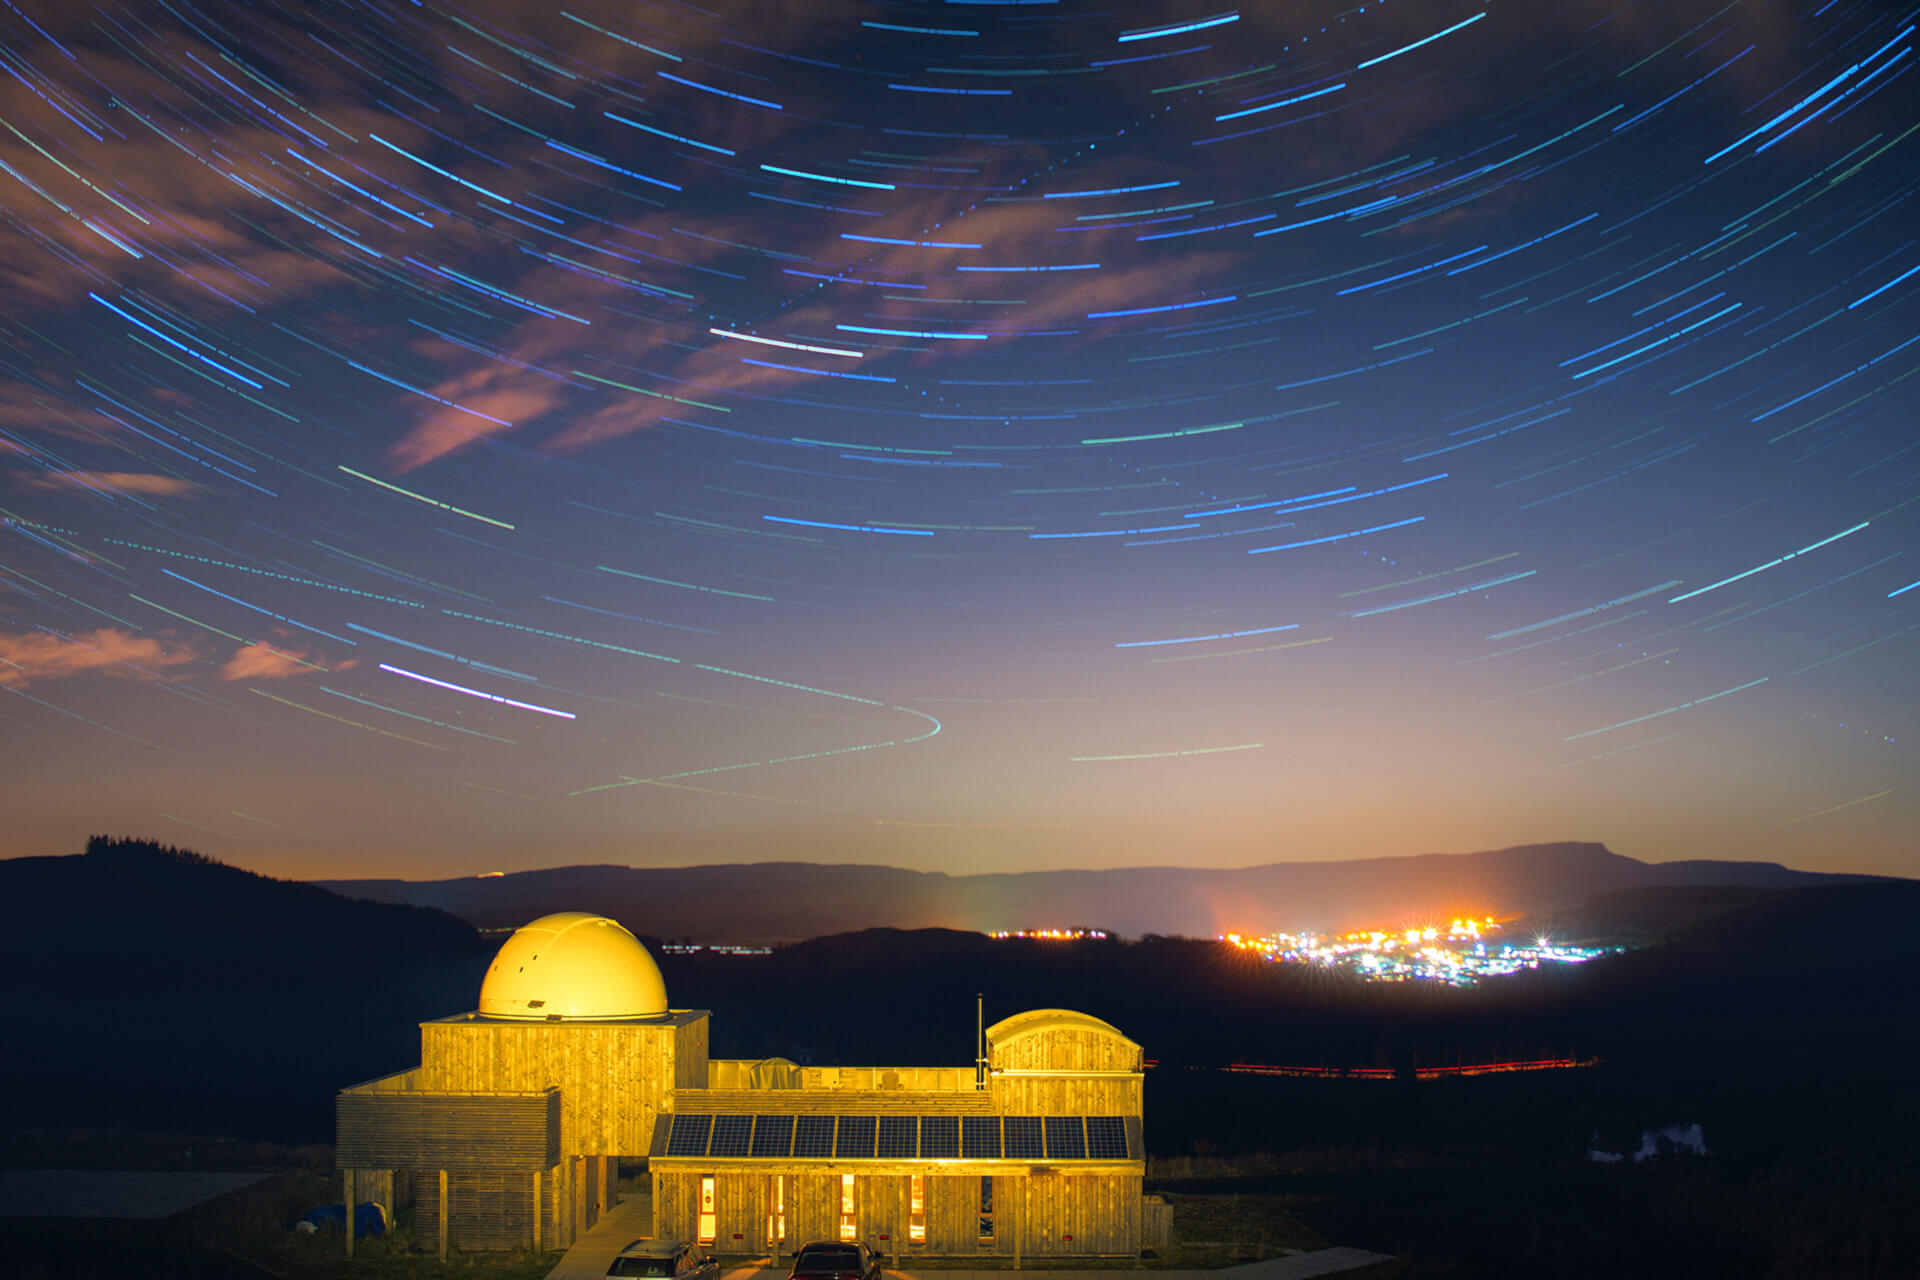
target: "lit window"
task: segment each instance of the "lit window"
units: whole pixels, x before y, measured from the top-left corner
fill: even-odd
[[[841,1176],[841,1198],[839,1228],[839,1237],[842,1242],[854,1242],[857,1238],[857,1227],[855,1217],[855,1175],[848,1173]]]
[[[708,1175],[703,1175],[700,1180],[700,1192],[697,1239],[700,1244],[713,1244],[716,1238],[715,1194],[715,1177]]]
[[[978,1218],[978,1242],[983,1245],[991,1245],[995,1242],[994,1192],[993,1177],[983,1175],[980,1179],[980,1206]]]
[[[785,1208],[784,1198],[785,1175],[774,1175],[772,1191],[773,1195],[771,1211],[768,1216],[767,1227],[767,1243],[771,1246],[785,1241],[786,1235]]]
[[[916,1174],[911,1176],[909,1238],[911,1244],[920,1245],[926,1243],[925,1206],[925,1176]]]

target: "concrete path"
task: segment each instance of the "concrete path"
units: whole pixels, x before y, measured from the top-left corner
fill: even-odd
[[[1071,1269],[1053,1268],[1042,1271],[999,1269],[885,1269],[886,1280],[1198,1280],[1306,1280],[1389,1260],[1391,1256],[1352,1248],[1336,1247],[1215,1270],[1157,1270],[1140,1267]],[[601,1280],[611,1259],[636,1235],[614,1232],[603,1240],[596,1238],[608,1222],[604,1221],[569,1252],[547,1280]],[[772,1268],[758,1262],[725,1269],[722,1280],[786,1280],[787,1267]]]
[[[603,1280],[613,1259],[631,1242],[649,1235],[652,1226],[651,1199],[646,1196],[634,1196],[622,1201],[609,1210],[567,1250],[556,1267],[549,1274],[546,1280]]]
[[[1366,1266],[1389,1260],[1393,1256],[1347,1247],[1332,1247],[1228,1268],[1219,1274],[1230,1280],[1301,1280]]]
[[[1154,1270],[1142,1267],[1115,1268],[1111,1265],[1066,1271],[1058,1268],[1039,1271],[1000,1269],[885,1269],[885,1280],[1202,1280],[1302,1280],[1371,1265],[1392,1257],[1353,1248],[1335,1247],[1214,1270]],[[651,1229],[651,1199],[637,1195],[618,1204],[564,1254],[546,1280],[603,1280],[612,1261],[627,1244],[647,1236]],[[726,1268],[721,1280],[786,1280],[787,1266],[771,1267],[762,1260]]]

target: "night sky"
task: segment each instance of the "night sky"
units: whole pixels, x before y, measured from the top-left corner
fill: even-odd
[[[854,861],[962,871],[1347,858],[1587,838],[1642,859],[1762,858],[1814,869],[1915,873],[1920,685],[1920,123],[1914,7],[1855,3],[1270,4],[888,3],[7,3],[0,45],[0,854],[73,852],[90,832],[150,835],[274,874],[438,876],[579,862]]]

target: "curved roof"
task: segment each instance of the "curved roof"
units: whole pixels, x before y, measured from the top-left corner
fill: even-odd
[[[603,1020],[652,1018],[669,1012],[663,979],[652,957],[630,932],[613,920],[585,912],[562,912],[542,917],[518,929],[502,946],[487,971],[480,993],[478,1013],[486,1017],[521,1020]]]
[[[1078,1011],[1055,1008],[1032,1010],[1010,1016],[986,1029],[989,1044],[998,1046],[1030,1034],[1055,1030],[1089,1031],[1111,1037],[1138,1048],[1136,1044],[1109,1023]]]

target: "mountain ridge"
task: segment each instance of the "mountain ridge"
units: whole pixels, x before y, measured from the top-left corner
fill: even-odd
[[[392,879],[320,880],[311,882],[344,895],[441,909],[488,930],[512,927],[546,912],[587,907],[619,919],[638,934],[704,942],[775,943],[883,926],[975,930],[1092,926],[1128,935],[1173,934],[1204,936],[1235,930],[1345,931],[1468,914],[1508,917],[1577,908],[1594,895],[1628,889],[1706,885],[1782,889],[1891,878],[1808,872],[1766,862],[1691,859],[1652,864],[1615,853],[1599,842],[1568,841],[1458,854],[1432,853],[1337,862],[1275,862],[1240,868],[1138,867],[954,874],[863,863],[757,862],[653,868],[599,864],[427,881]]]

